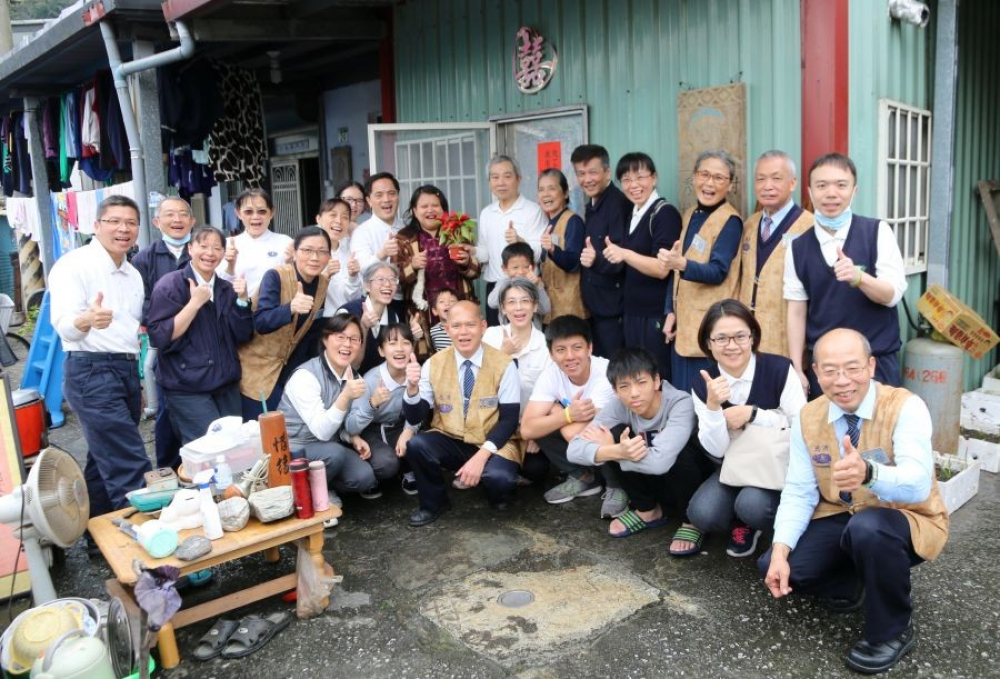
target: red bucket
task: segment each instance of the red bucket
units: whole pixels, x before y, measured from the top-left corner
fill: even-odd
[[[18,389],[11,393],[23,459],[37,454],[41,451],[47,432],[44,399],[38,391],[33,389]]]

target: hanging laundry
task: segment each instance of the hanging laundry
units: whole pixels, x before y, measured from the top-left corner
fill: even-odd
[[[32,189],[31,184],[32,176],[26,126],[24,122],[25,117],[23,112],[14,113],[13,122],[14,151],[13,160],[14,190],[26,195],[31,195]]]
[[[42,124],[41,129],[44,154],[46,159],[57,159],[59,156],[59,123],[60,117],[59,102],[58,98],[46,98],[42,104]]]
[[[8,197],[13,195],[14,188],[13,167],[13,138],[12,117],[8,114],[0,122],[0,169],[0,183],[2,186],[3,194]]]
[[[192,151],[188,146],[182,149],[174,149],[169,155],[168,184],[177,188],[182,198],[189,199],[193,195],[199,193],[209,195],[216,184],[211,167],[194,162]]]
[[[100,154],[100,126],[98,114],[96,81],[84,87],[82,98],[81,133],[81,158],[87,158]]]
[[[114,87],[110,72],[102,71],[97,74],[98,83],[99,113],[101,125],[102,142],[101,153],[101,167],[106,169],[129,170],[131,166],[131,162],[127,138],[117,91]],[[103,100],[104,108],[99,107]]]
[[[265,178],[264,170],[267,153],[262,117],[260,87],[254,72],[232,66],[222,62],[213,62],[225,108],[225,115],[217,119],[212,129],[210,153],[211,166],[217,181],[243,181],[253,187],[259,187]]]
[[[216,72],[206,60],[180,62],[158,69],[158,80],[162,139],[164,152],[185,146],[200,147],[211,132],[215,122],[226,113],[218,85]]]

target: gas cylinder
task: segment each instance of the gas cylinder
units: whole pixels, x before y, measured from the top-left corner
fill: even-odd
[[[960,421],[964,352],[955,345],[926,338],[916,338],[905,344],[903,364],[903,386],[921,397],[928,407],[933,421],[933,449],[943,454],[957,454],[960,431]]]

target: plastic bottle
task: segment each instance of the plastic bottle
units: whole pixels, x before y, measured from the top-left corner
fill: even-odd
[[[231,468],[228,464],[224,455],[217,455],[215,461],[215,471],[214,475],[216,492],[221,495],[233,484],[233,474]]]
[[[203,525],[205,537],[212,541],[223,537],[223,532],[220,515],[211,490],[211,485],[213,477],[213,469],[209,468],[199,472],[193,480],[198,485],[200,497],[200,508],[203,519]]]

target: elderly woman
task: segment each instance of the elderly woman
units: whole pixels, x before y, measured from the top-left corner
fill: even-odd
[[[549,225],[541,237],[542,257],[541,278],[551,302],[551,313],[543,319],[546,324],[553,318],[565,315],[574,315],[585,319],[589,315],[583,303],[580,287],[580,256],[583,249],[586,235],[583,220],[567,207],[569,200],[569,187],[567,178],[559,169],[551,168],[543,171],[538,178],[538,200],[549,221]]]
[[[660,248],[656,257],[665,270],[673,274],[668,281],[663,333],[667,342],[672,344],[672,364],[671,381],[676,388],[685,391],[691,389],[701,370],[709,367],[709,361],[698,343],[697,337],[705,312],[714,302],[735,297],[739,281],[739,268],[737,260],[743,225],[736,209],[726,201],[735,173],[735,163],[726,151],[710,150],[700,154],[695,162],[693,179],[697,205],[688,209],[683,216],[681,236],[670,249]]]
[[[286,263],[286,253],[293,240],[286,235],[268,230],[274,214],[274,206],[271,196],[263,189],[248,189],[239,194],[235,202],[237,216],[243,227],[243,232],[228,240],[224,262],[217,271],[219,277],[231,282],[241,276],[246,279],[248,291],[251,296],[255,294],[265,273],[274,267]]]
[[[497,286],[501,324],[487,328],[483,336],[483,343],[505,352],[516,360],[521,390],[521,413],[526,408],[538,377],[551,360],[544,333],[533,325],[533,319],[538,309],[539,295],[537,287],[525,278],[515,278],[502,280]],[[548,468],[547,459],[534,441],[523,442],[526,454],[522,464],[523,476],[533,481],[543,478]]]
[[[378,340],[381,329],[394,323],[407,322],[404,306],[401,300],[393,299],[400,284],[398,269],[394,264],[377,260],[364,269],[362,276],[364,295],[341,306],[337,313],[357,316],[360,320],[363,330],[363,350],[359,353],[355,366],[359,372],[363,374],[380,363]]]
[[[361,293],[362,285],[358,260],[350,253],[348,232],[351,221],[351,209],[348,203],[338,197],[322,202],[316,217],[316,224],[325,230],[331,241],[331,258],[326,270],[327,275],[330,280],[324,310],[324,316],[331,316],[344,304],[358,297]]]
[[[761,328],[749,309],[739,301],[728,299],[714,304],[707,310],[698,334],[699,345],[704,353],[713,357],[715,363],[701,373],[691,389],[698,423],[698,437],[702,447],[713,457],[722,461],[735,438],[753,428],[786,428],[805,403],[803,391],[790,361],[782,356],[758,352],[761,339]],[[689,519],[700,532],[731,532],[727,553],[735,558],[753,555],[762,532],[772,529],[781,491],[752,487],[736,487],[723,484],[717,471],[702,484],[691,500],[688,509]]]
[[[240,389],[241,369],[236,348],[252,339],[254,326],[244,278],[237,278],[233,285],[217,276],[216,271],[225,254],[225,236],[220,230],[210,226],[203,226],[194,231],[186,247],[191,260],[184,268],[165,275],[159,281],[152,292],[147,329],[152,345],[158,349],[157,376],[164,393],[167,409],[183,445],[203,436],[211,422],[221,417],[241,414]]]
[[[303,364],[291,375],[278,408],[285,416],[290,448],[293,456],[322,461],[326,468],[331,504],[342,505],[337,492],[368,492],[376,487],[376,477],[367,461],[371,451],[358,436],[351,438],[352,448],[340,442],[344,421],[354,401],[365,394],[365,380],[354,374],[351,365],[360,351],[362,340],[362,328],[358,318],[350,315],[338,315],[319,322],[321,354]]]
[[[293,261],[266,272],[254,301],[254,338],[239,351],[243,373],[240,385],[244,420],[255,419],[263,410],[262,399],[266,401],[268,410],[273,410],[280,400],[284,384],[293,370],[316,354],[316,330],[313,325],[325,302],[329,280],[325,272],[331,256],[331,240],[320,226],[310,226],[299,231],[293,242]]]
[[[367,211],[366,193],[363,185],[356,181],[348,181],[340,186],[337,190],[336,196],[346,202],[350,207],[351,212],[349,229],[346,235],[348,239],[354,232],[359,224],[362,216]]]
[[[439,189],[429,184],[417,188],[412,195],[407,213],[408,218],[407,225],[398,233],[399,249],[396,261],[401,272],[404,299],[411,315],[417,317],[425,333],[441,319],[434,313],[431,303],[441,290],[453,290],[458,292],[460,299],[475,299],[472,282],[479,274],[479,264],[470,256],[469,249],[463,249],[454,261],[449,255],[449,246],[439,242],[439,232],[443,215],[449,210],[447,199]],[[431,352],[422,344],[422,350],[417,353],[422,358]]]

